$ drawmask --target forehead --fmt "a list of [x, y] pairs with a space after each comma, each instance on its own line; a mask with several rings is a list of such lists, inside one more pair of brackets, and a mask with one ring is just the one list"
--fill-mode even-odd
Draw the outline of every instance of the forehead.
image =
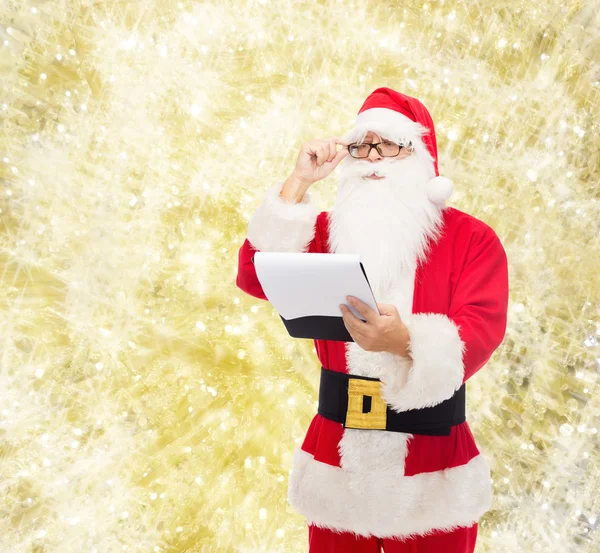
[[368, 131], [366, 135], [365, 136], [364, 140], [375, 140], [380, 139], [384, 140], [385, 139], [389, 139], [389, 138], [382, 134], [378, 133], [374, 131]]

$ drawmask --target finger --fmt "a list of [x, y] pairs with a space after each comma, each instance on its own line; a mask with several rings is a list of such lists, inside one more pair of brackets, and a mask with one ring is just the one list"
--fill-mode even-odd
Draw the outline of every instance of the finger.
[[363, 321], [352, 313], [349, 308], [343, 305], [341, 308], [342, 316], [345, 322], [350, 326], [357, 332], [364, 333], [367, 322]]
[[329, 144], [329, 155], [327, 159], [328, 162], [331, 162], [334, 158], [337, 152], [336, 146], [334, 141], [330, 141]]
[[346, 146], [350, 144], [351, 142], [347, 140], [344, 140], [340, 137], [334, 137], [335, 140], [337, 144], [343, 145]]
[[317, 165], [320, 166], [324, 163], [325, 159], [325, 155], [324, 148], [323, 146], [319, 146], [316, 148], [317, 156]]
[[349, 153], [348, 149], [344, 147], [337, 152], [335, 156], [332, 160], [331, 163], [333, 164], [333, 168], [335, 168]]
[[[365, 335], [364, 334], [359, 327], [357, 327], [347, 315], [343, 315], [343, 321], [346, 328], [355, 341], [357, 336], [360, 339], [364, 339]], [[348, 311], [347, 309], [344, 311]], [[356, 318], [353, 319], [357, 320]], [[363, 324], [361, 320], [362, 325]]]
[[378, 320], [379, 316], [371, 307], [357, 298], [353, 297], [349, 297], [348, 300], [352, 306], [364, 316], [368, 323], [374, 324]]

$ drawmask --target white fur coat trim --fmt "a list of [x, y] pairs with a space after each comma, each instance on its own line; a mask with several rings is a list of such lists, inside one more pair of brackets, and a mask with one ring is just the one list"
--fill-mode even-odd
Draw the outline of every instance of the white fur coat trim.
[[309, 192], [305, 192], [302, 201], [298, 203], [288, 202], [279, 196], [284, 182], [279, 182], [269, 188], [265, 197], [252, 216], [248, 224], [247, 237], [252, 246], [260, 251], [269, 252], [279, 252], [300, 253], [305, 251], [314, 237], [316, 220], [320, 211]]
[[383, 398], [393, 410], [400, 412], [434, 406], [453, 396], [462, 385], [464, 376], [463, 354], [465, 346], [459, 335], [458, 327], [445, 315], [433, 313], [412, 314], [405, 321], [410, 337], [410, 350], [413, 360], [388, 352], [382, 352], [381, 364], [384, 372], [381, 377]]
[[473, 458], [467, 464], [435, 472], [422, 473], [412, 476], [403, 476], [401, 465], [397, 470], [357, 472], [352, 472], [315, 460], [313, 456], [298, 447], [293, 456], [293, 467], [289, 477], [288, 501], [311, 524], [339, 531], [350, 532], [363, 536], [392, 537], [409, 537], [413, 535], [425, 535], [435, 530], [450, 531], [458, 527], [472, 525], [492, 506], [492, 493], [489, 464], [481, 454]]

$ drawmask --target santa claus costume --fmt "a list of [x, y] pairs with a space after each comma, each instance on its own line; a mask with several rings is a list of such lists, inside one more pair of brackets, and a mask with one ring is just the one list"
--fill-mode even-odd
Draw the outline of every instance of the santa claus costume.
[[[254, 297], [267, 300], [255, 272], [252, 258], [256, 251], [330, 253], [359, 253], [376, 301], [395, 305], [409, 332], [411, 358], [388, 352], [365, 351], [354, 342], [314, 340], [322, 372], [343, 373], [343, 378], [359, 377], [380, 381], [381, 396], [390, 412], [425, 416], [437, 406], [464, 396], [465, 382], [484, 366], [504, 338], [507, 318], [508, 288], [507, 256], [497, 234], [485, 222], [445, 204], [452, 191], [452, 181], [438, 175], [436, 132], [429, 112], [419, 100], [385, 87], [374, 90], [361, 107], [354, 128], [342, 138], [350, 142], [362, 142], [367, 131], [414, 148], [413, 154], [403, 159], [383, 158], [376, 163], [347, 156], [341, 164], [340, 185], [333, 209], [320, 212], [308, 191], [299, 203], [288, 202], [279, 196], [283, 181], [272, 186], [249, 222], [247, 238], [240, 249], [236, 286]], [[302, 445], [295, 451], [289, 482], [289, 502], [309, 523], [309, 553], [351, 552], [366, 553], [433, 552], [470, 553], [474, 550], [479, 519], [492, 505], [490, 466], [479, 450], [466, 420], [452, 423], [447, 433], [403, 432], [371, 427], [351, 428], [318, 412], [311, 422]], [[362, 178], [375, 170], [383, 178], [378, 180]]]

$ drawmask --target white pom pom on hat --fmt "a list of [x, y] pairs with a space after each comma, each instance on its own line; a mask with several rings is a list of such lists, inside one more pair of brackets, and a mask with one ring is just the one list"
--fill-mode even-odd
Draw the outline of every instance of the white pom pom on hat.
[[352, 136], [358, 131], [371, 130], [378, 133], [378, 128], [388, 132], [391, 128], [395, 133], [416, 137], [421, 135], [418, 123], [429, 131], [420, 137], [433, 159], [435, 175], [427, 184], [427, 194], [430, 201], [437, 204], [443, 204], [452, 194], [454, 185], [451, 179], [439, 175], [437, 155], [437, 141], [433, 121], [427, 109], [420, 100], [393, 90], [387, 87], [380, 87], [373, 91], [367, 98], [359, 110], [354, 129], [347, 133], [345, 138]]
[[442, 203], [449, 199], [453, 191], [453, 181], [447, 177], [437, 176], [428, 181], [427, 186], [427, 193], [429, 200], [435, 203]]

